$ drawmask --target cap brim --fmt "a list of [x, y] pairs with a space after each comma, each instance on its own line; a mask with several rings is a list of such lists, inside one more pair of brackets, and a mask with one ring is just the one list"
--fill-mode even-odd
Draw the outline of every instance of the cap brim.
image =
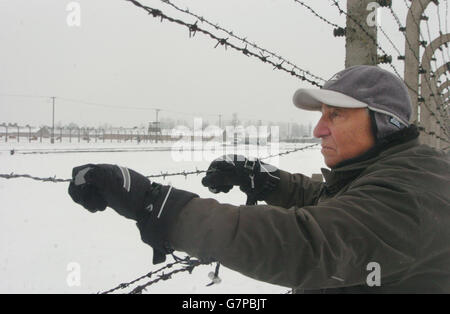
[[364, 108], [369, 106], [367, 104], [356, 99], [341, 93], [335, 91], [322, 89], [300, 89], [295, 92], [293, 98], [293, 102], [296, 107], [306, 110], [315, 111], [321, 111], [322, 104], [325, 104], [331, 106], [346, 108]]

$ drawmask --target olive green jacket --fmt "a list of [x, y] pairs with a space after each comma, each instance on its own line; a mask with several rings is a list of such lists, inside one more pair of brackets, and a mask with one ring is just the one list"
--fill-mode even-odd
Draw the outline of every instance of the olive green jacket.
[[419, 144], [417, 137], [403, 132], [388, 145], [384, 145], [354, 160], [348, 161], [331, 170], [322, 169], [326, 183], [316, 182], [301, 174], [290, 174], [280, 170], [281, 181], [277, 189], [265, 198], [268, 205], [240, 206], [220, 203], [213, 199], [194, 198], [183, 208], [177, 220], [170, 230], [170, 241], [173, 248], [205, 260], [217, 260], [227, 267], [255, 279], [295, 289], [295, 292], [314, 293], [450, 293], [450, 162], [446, 155], [427, 146]]

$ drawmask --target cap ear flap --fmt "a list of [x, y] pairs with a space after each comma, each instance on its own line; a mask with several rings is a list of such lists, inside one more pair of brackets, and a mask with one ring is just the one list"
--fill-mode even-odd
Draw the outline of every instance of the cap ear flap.
[[370, 117], [372, 133], [374, 137], [375, 142], [378, 142], [378, 128], [375, 117], [375, 112], [367, 108]]

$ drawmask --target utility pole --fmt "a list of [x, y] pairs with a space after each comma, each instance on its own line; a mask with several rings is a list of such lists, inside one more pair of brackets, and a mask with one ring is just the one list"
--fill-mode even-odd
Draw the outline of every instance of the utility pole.
[[8, 142], [8, 123], [2, 123], [0, 126], [6, 127], [5, 128], [6, 132], [5, 133], [5, 142]]
[[28, 133], [28, 141], [31, 142], [31, 126], [27, 124], [26, 127], [27, 127], [29, 132]]
[[155, 109], [156, 117], [156, 121], [155, 119], [156, 123], [158, 123], [158, 117], [159, 111], [162, 109]]
[[222, 128], [222, 121], [221, 123], [222, 114], [220, 114], [218, 115], [219, 119], [219, 128]]
[[346, 54], [345, 67], [347, 68], [356, 65], [377, 65], [377, 61], [378, 57], [377, 52], [377, 25], [378, 21], [376, 19], [377, 9], [373, 6], [374, 0], [347, 0], [346, 45]]
[[161, 109], [156, 109], [155, 107], [155, 121], [153, 122], [149, 122], [148, 133], [149, 138], [151, 138], [152, 135], [155, 134], [155, 142], [158, 143], [158, 139], [161, 132], [161, 130], [159, 126], [158, 115], [159, 115], [159, 111], [161, 111]]
[[159, 126], [158, 116], [159, 114], [160, 109], [155, 109], [156, 115], [155, 125], [156, 129], [156, 143], [158, 143], [159, 134], [158, 130], [160, 129]]
[[54, 126], [55, 110], [55, 98], [57, 97], [51, 97], [52, 99], [53, 108], [52, 113], [52, 127], [51, 142], [53, 145], [54, 141]]

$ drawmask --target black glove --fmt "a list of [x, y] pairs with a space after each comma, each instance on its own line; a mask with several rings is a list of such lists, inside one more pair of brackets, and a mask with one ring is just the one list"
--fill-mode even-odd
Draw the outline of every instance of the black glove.
[[239, 186], [241, 191], [245, 192], [248, 195], [247, 204], [253, 203], [257, 200], [264, 200], [268, 193], [272, 192], [278, 186], [279, 180], [279, 170], [275, 167], [262, 162], [258, 159], [252, 161], [240, 155], [225, 155], [214, 160], [210, 165], [205, 176], [202, 180], [202, 184], [214, 193], [224, 192], [225, 193], [229, 192], [233, 186]]
[[140, 174], [130, 169], [108, 164], [89, 164], [73, 168], [72, 177], [68, 191], [74, 201], [92, 212], [101, 211], [108, 206], [124, 217], [135, 220], [140, 231], [142, 240], [154, 248], [153, 263], [157, 264], [165, 261], [165, 255], [173, 251], [168, 243], [168, 230], [183, 207], [193, 198], [199, 196], [192, 193], [176, 189], [171, 186], [166, 186], [153, 182]]

